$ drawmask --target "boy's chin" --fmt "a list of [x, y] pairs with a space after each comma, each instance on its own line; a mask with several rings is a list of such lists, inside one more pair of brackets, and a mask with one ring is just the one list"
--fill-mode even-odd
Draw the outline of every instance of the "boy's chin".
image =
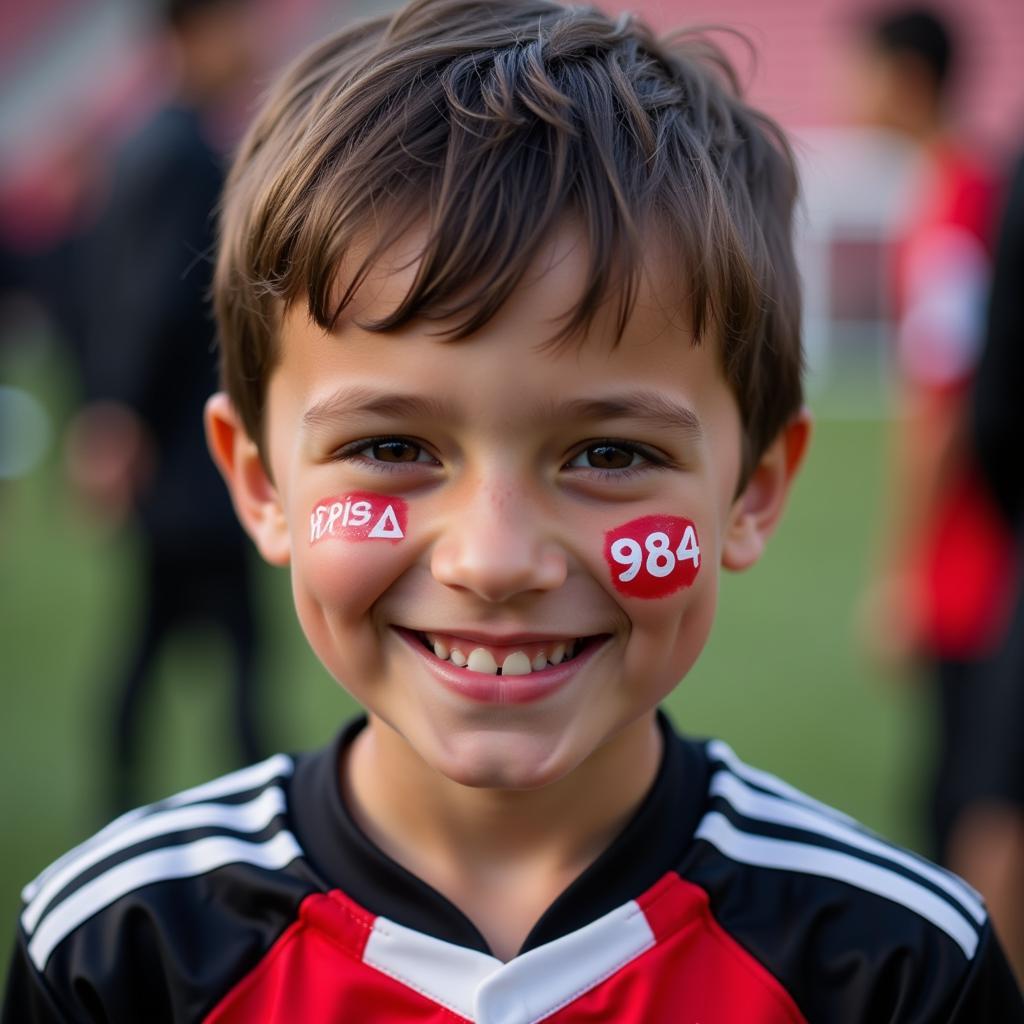
[[470, 788], [513, 791], [537, 789], [555, 783], [571, 772], [586, 757], [586, 752], [577, 752], [548, 736], [497, 734], [489, 732], [465, 736], [447, 736], [433, 749], [419, 751], [420, 755], [432, 768], [451, 781]]

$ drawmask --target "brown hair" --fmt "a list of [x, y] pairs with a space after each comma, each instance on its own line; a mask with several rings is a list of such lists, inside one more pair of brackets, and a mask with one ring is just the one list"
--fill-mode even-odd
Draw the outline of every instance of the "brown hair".
[[[589, 282], [555, 337], [579, 336], [605, 302], [612, 299], [621, 329], [630, 313], [653, 231], [679, 260], [679, 305], [688, 311], [698, 344], [709, 331], [720, 345], [724, 372], [737, 397], [745, 427], [744, 477], [801, 403], [800, 295], [790, 228], [797, 187], [793, 157], [779, 126], [741, 101], [734, 69], [701, 33], [685, 32], [659, 39], [636, 18], [540, 0], [415, 0], [396, 13], [345, 29], [308, 51], [278, 80], [241, 145], [225, 190], [214, 291], [222, 351], [222, 380], [251, 437], [260, 442], [267, 382], [276, 361], [275, 329], [283, 306], [304, 300], [319, 326], [330, 330], [375, 262], [417, 220], [427, 224], [426, 242], [414, 281], [400, 305], [368, 330], [387, 331], [417, 317], [454, 322], [453, 338], [468, 336], [493, 316], [523, 277], [540, 245], [568, 215], [581, 225], [589, 244]], [[348, 280], [337, 281], [339, 264], [369, 237], [368, 251]]]

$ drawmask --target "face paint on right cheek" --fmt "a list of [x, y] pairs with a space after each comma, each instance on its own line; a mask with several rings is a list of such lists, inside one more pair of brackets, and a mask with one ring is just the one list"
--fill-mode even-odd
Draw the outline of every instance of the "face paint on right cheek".
[[604, 551], [615, 589], [628, 596], [639, 598], [664, 598], [693, 583], [700, 567], [700, 550], [695, 526], [692, 521], [680, 517], [653, 515], [632, 520], [606, 533]]
[[386, 540], [397, 542], [407, 536], [408, 510], [406, 502], [399, 497], [363, 492], [355, 492], [346, 495], [321, 499], [310, 512], [310, 545], [329, 538], [342, 539], [353, 541]]

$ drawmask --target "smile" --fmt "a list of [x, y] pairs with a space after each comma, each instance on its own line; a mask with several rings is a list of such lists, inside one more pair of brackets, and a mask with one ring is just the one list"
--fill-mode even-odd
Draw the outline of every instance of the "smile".
[[517, 640], [503, 643], [487, 642], [458, 635], [430, 631], [415, 633], [422, 645], [438, 659], [483, 675], [524, 676], [573, 660], [589, 643], [599, 640], [597, 636], [583, 637], [550, 638], [542, 640]]
[[395, 627], [397, 633], [420, 658], [433, 677], [448, 691], [477, 703], [497, 705], [524, 705], [550, 697], [568, 685], [596, 657], [606, 650], [612, 637], [609, 633], [580, 637], [540, 637], [536, 634], [497, 638], [474, 633], [470, 635]]

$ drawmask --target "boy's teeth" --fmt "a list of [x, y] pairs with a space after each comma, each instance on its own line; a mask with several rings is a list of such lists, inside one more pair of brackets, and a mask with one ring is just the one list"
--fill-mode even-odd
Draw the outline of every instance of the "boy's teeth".
[[494, 658], [489, 651], [483, 648], [476, 648], [470, 653], [466, 667], [471, 671], [480, 673], [493, 675], [497, 673], [498, 666]]
[[531, 662], [525, 653], [521, 652], [514, 652], [506, 657], [502, 664], [502, 675], [525, 675], [530, 673], [532, 669]]
[[[448, 661], [460, 668], [466, 667], [471, 671], [483, 674], [494, 675], [500, 670], [503, 675], [518, 676], [542, 671], [550, 665], [558, 665], [575, 655], [580, 648], [582, 642], [577, 639], [555, 643], [550, 650], [538, 649], [536, 644], [528, 645], [527, 650], [515, 650], [508, 654], [485, 647], [476, 647], [467, 655], [451, 644], [453, 638], [424, 634], [423, 639], [439, 660]], [[503, 658], [499, 665], [498, 658]]]

